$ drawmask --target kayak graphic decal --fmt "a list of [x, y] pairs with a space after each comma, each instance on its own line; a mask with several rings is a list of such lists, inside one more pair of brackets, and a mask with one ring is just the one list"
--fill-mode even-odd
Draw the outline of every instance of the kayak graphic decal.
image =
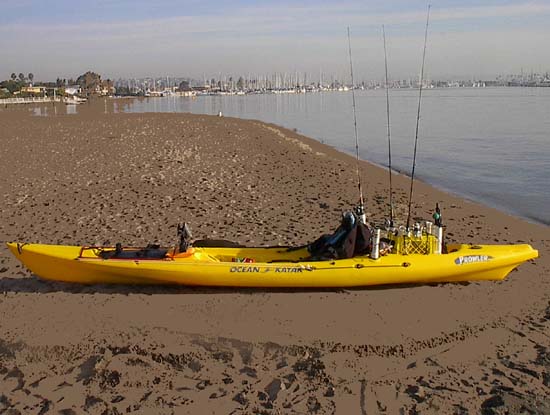
[[302, 272], [304, 268], [300, 267], [276, 267], [274, 271], [277, 273], [278, 272], [291, 272], [289, 273], [298, 272]]
[[473, 263], [486, 262], [490, 261], [494, 257], [487, 255], [470, 255], [466, 256], [462, 256], [457, 258], [454, 261], [456, 265], [460, 265]]
[[230, 268], [230, 272], [232, 273], [236, 272], [245, 273], [259, 273], [260, 271], [260, 267], [256, 266], [234, 266]]
[[308, 268], [300, 267], [286, 267], [264, 268], [262, 271], [262, 267], [256, 266], [234, 266], [230, 268], [230, 273], [254, 273], [267, 272], [272, 271], [276, 273], [299, 273], [303, 272], [303, 270]]

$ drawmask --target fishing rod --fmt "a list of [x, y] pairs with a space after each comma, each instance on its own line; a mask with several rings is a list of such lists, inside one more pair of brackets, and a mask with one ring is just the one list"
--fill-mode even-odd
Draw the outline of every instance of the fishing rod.
[[361, 177], [359, 167], [359, 156], [358, 133], [357, 124], [356, 107], [356, 103], [354, 89], [355, 84], [354, 83], [353, 69], [352, 58], [352, 53], [350, 35], [350, 29], [348, 25], [347, 29], [348, 41], [348, 45], [350, 68], [351, 81], [352, 101], [353, 110], [354, 126], [355, 141], [356, 157], [356, 169], [358, 184], [358, 188], [360, 197], [360, 201], [359, 205], [356, 210], [356, 212], [360, 220], [364, 224], [366, 224], [366, 217], [364, 207], [364, 201], [362, 188]]
[[408, 207], [408, 213], [406, 226], [407, 232], [410, 228], [410, 224], [413, 190], [416, 162], [417, 150], [418, 138], [419, 124], [421, 108], [421, 102], [423, 87], [424, 73], [424, 69], [426, 52], [427, 38], [428, 34], [429, 18], [431, 5], [428, 5], [424, 41], [423, 54], [420, 77], [419, 95], [417, 113], [416, 121], [415, 138], [411, 176], [410, 189]]
[[388, 68], [386, 46], [386, 41], [385, 30], [384, 25], [382, 25], [383, 39], [384, 50], [385, 66], [385, 81], [386, 99], [387, 121], [388, 152], [388, 161], [389, 183], [389, 207], [390, 211], [389, 222], [389, 228], [393, 228], [394, 225], [393, 220], [393, 202], [392, 179], [392, 169], [391, 146], [390, 116], [389, 88], [388, 81]]

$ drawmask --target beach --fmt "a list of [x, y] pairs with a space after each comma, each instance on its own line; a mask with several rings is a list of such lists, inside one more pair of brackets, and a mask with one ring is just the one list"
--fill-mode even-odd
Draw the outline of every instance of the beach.
[[[550, 413], [550, 230], [546, 228], [416, 182], [412, 216], [430, 220], [437, 201], [442, 208], [447, 241], [470, 243], [528, 243], [539, 250], [539, 258], [524, 264], [502, 281], [342, 290], [280, 290], [184, 287], [82, 286], [39, 280], [13, 258], [4, 244], [0, 248], [0, 413], [154, 413], [315, 414], [382, 413]], [[176, 224], [188, 221], [195, 238], [227, 239], [247, 245], [301, 245], [337, 228], [343, 211], [353, 209], [358, 200], [355, 158], [287, 129], [258, 121], [193, 114], [104, 114], [102, 102], [86, 104], [78, 115], [33, 116], [27, 108], [8, 107], [0, 110], [0, 153], [3, 174], [0, 178], [0, 242], [12, 241], [76, 245], [105, 244], [144, 245], [154, 242], [168, 247], [177, 243]], [[360, 165], [368, 221], [381, 224], [388, 213], [388, 171], [363, 161]], [[393, 177], [397, 219], [406, 220], [409, 178], [398, 174]]]

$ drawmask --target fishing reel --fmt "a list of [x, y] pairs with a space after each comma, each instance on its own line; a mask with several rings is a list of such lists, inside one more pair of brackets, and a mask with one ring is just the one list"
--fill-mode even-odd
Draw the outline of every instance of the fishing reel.
[[435, 211], [432, 216], [434, 220], [435, 225], [439, 227], [443, 226], [442, 225], [442, 217], [438, 202], [436, 205]]
[[363, 204], [359, 204], [359, 205], [355, 207], [354, 211], [355, 215], [359, 221], [360, 222], [365, 225], [367, 225], [367, 223], [365, 211]]

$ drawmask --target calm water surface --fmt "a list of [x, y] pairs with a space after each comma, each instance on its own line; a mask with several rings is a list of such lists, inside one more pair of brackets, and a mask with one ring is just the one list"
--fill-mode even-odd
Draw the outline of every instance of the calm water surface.
[[[445, 190], [486, 204], [533, 221], [550, 224], [550, 88], [485, 88], [481, 89], [453, 89], [425, 90], [423, 94], [416, 175], [422, 180]], [[300, 94], [229, 96], [203, 96], [195, 98], [172, 97], [116, 102], [110, 110], [129, 112], [186, 112], [208, 114], [216, 114], [220, 111], [227, 116], [262, 120], [289, 128], [346, 152], [354, 154], [353, 118], [350, 91]], [[356, 91], [358, 125], [360, 142], [360, 157], [387, 167], [386, 103], [384, 90]], [[406, 174], [411, 170], [418, 92], [413, 90], [391, 90], [390, 95], [393, 168]]]

